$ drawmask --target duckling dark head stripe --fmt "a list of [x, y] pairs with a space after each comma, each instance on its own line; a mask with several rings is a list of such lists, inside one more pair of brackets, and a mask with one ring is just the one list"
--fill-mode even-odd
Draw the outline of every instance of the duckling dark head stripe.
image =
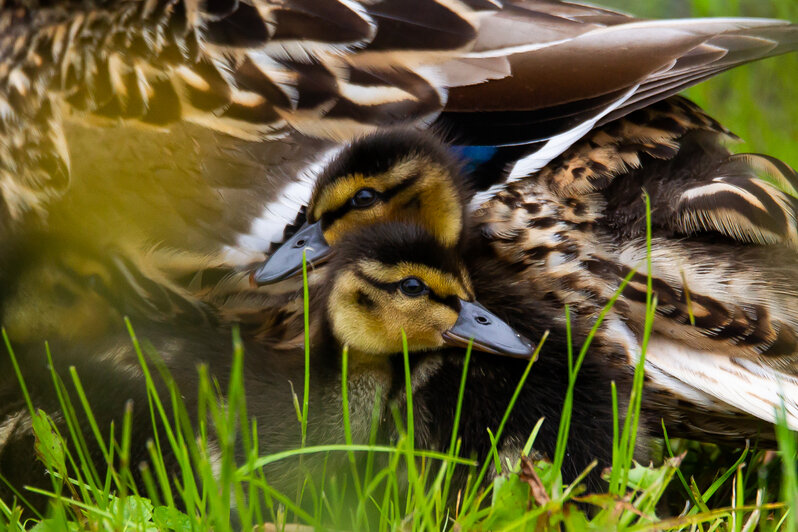
[[398, 282], [383, 282], [373, 278], [365, 273], [360, 269], [355, 270], [355, 275], [360, 279], [365, 281], [373, 286], [378, 289], [385, 292], [394, 292], [398, 287]]
[[400, 223], [385, 223], [366, 227], [348, 234], [337, 245], [336, 256], [331, 260], [338, 261], [349, 261], [351, 257], [371, 260], [388, 265], [397, 265], [403, 263], [423, 265], [435, 270], [439, 270], [458, 279], [462, 276], [461, 264], [455, 254], [440, 245], [430, 234], [419, 227]]
[[[415, 184], [419, 180], [420, 176], [417, 172], [394, 186], [381, 191], [375, 191], [379, 202], [388, 203], [394, 196], [402, 191], [407, 189]], [[332, 211], [324, 213], [321, 218], [322, 226], [326, 228], [333, 224], [334, 222], [343, 217], [352, 210], [357, 208], [348, 201], [338, 208]]]
[[[354, 272], [358, 278], [363, 280], [381, 291], [388, 293], [395, 293], [399, 288], [400, 281], [392, 282], [383, 282], [375, 279], [359, 269]], [[459, 298], [454, 295], [440, 296], [435, 290], [430, 289], [426, 296], [432, 301], [439, 303], [448, 307], [458, 313], [460, 309]]]
[[377, 176], [387, 173], [399, 163], [411, 156], [416, 156], [445, 164], [446, 166], [458, 167], [454, 158], [438, 137], [410, 129], [393, 129], [368, 136], [353, 143], [341, 152], [318, 178], [313, 196], [317, 197], [322, 189], [327, 188], [338, 180], [350, 175]]

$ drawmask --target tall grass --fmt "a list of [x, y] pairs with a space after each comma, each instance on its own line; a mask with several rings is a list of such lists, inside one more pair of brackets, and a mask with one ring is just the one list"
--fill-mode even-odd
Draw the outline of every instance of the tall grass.
[[[378, 445], [374, 428], [368, 444], [356, 444], [352, 441], [347, 383], [348, 355], [344, 349], [341, 382], [345, 443], [305, 446], [265, 456], [258, 454], [257, 419], [248, 416], [242, 374], [244, 353], [239, 335], [233, 335], [232, 377], [221, 396], [205, 368], [199, 368], [200, 424], [191, 424], [174, 381], [164, 372], [155, 354], [143, 351], [132, 327], [129, 334], [145, 376], [154, 437], [149, 447], [151, 463], [142, 470], [144, 493], [133, 480], [135, 464], [129, 462], [132, 427], [128, 410], [121, 427], [101, 427], [95, 420], [78, 373], [69, 373], [80, 404], [72, 404], [66, 385], [53, 370], [51, 379], [57, 391], [65, 424], [56, 424], [51, 416], [39, 410], [25, 391], [41, 459], [50, 471], [52, 491], [30, 490], [51, 497], [47, 516], [25, 513], [31, 520], [23, 521], [26, 488], [12, 501], [0, 501], [0, 521], [12, 531], [33, 525], [36, 530], [231, 530], [271, 522], [288, 531], [293, 523], [338, 530], [554, 530], [794, 530], [796, 497], [795, 438], [781, 418], [778, 443], [786, 454], [781, 492], [770, 490], [757, 474], [744, 474], [744, 466], [760, 463], [760, 471], [770, 471], [761, 453], [740, 452], [735, 463], [707, 484], [682, 466], [686, 455], [678, 449], [679, 443], [666, 441], [668, 454], [659, 466], [634, 463], [635, 436], [639, 422], [645, 352], [641, 354], [626, 412], [620, 412], [614, 383], [609, 383], [615, 396], [613, 458], [606, 492], [585, 494], [579, 486], [587, 471], [565, 486], [560, 471], [568, 438], [576, 377], [589, 348], [591, 334], [573, 359], [574, 348], [569, 348], [569, 383], [553, 462], [518, 457], [514, 462], [502, 463], [496, 448], [514, 403], [535, 363], [537, 352], [520, 377], [502, 420], [488, 429], [493, 445], [481, 464], [460, 455], [459, 429], [471, 350], [466, 351], [449, 449], [437, 451], [421, 450], [415, 446], [409, 354], [403, 349], [407, 402], [406, 419], [397, 419], [399, 437], [392, 445]], [[262, 467], [283, 460], [333, 452], [347, 455], [349, 467], [318, 479], [305, 474], [295, 494], [280, 493], [270, 485]], [[88, 458], [87, 437], [96, 440], [109, 467], [105, 472]], [[469, 470], [468, 481], [452, 506], [454, 470], [459, 467]], [[656, 301], [649, 281], [644, 339], [650, 334]], [[169, 449], [179, 464], [179, 475], [170, 478], [164, 456]], [[531, 428], [524, 454], [529, 455], [544, 419]], [[167, 383], [166, 395], [158, 392], [151, 367], [157, 368]], [[88, 434], [77, 428], [77, 411], [83, 411], [90, 421]], [[307, 409], [298, 406], [297, 422], [307, 429]], [[210, 457], [214, 441], [222, 456], [215, 468]], [[594, 334], [612, 305], [611, 301], [593, 326]], [[682, 495], [680, 504], [666, 501], [675, 491]], [[19, 367], [7, 337], [6, 343], [14, 368]], [[491, 483], [483, 482], [491, 468], [498, 474]], [[650, 247], [650, 208], [647, 203], [648, 243]], [[683, 509], [667, 514], [667, 506]], [[237, 445], [244, 448], [236, 460]]]
[[[166, 376], [167, 394], [159, 394], [151, 368], [158, 368], [157, 355], [145, 353], [131, 327], [130, 335], [146, 379], [153, 438], [148, 445], [150, 460], [140, 471], [142, 484], [133, 481], [138, 464], [130, 464], [132, 424], [128, 408], [120, 426], [101, 427], [94, 415], [79, 374], [72, 370], [66, 383], [52, 370], [51, 383], [58, 392], [63, 423], [56, 423], [52, 414], [37, 410], [27, 391], [8, 338], [4, 335], [7, 350], [19, 377], [37, 440], [37, 454], [48, 469], [53, 488], [44, 490], [15, 487], [15, 499], [0, 501], [0, 529], [73, 530], [231, 530], [237, 521], [244, 530], [268, 521], [288, 530], [287, 523], [301, 523], [318, 528], [369, 530], [421, 529], [544, 530], [550, 529], [581, 530], [797, 530], [798, 490], [795, 437], [780, 414], [777, 435], [782, 458], [754, 449], [731, 451], [665, 438], [658, 466], [634, 463], [646, 351], [640, 356], [630, 397], [621, 398], [611, 382], [614, 400], [613, 466], [608, 473], [606, 493], [581, 493], [580, 478], [565, 486], [561, 472], [570, 431], [574, 384], [591, 339], [577, 349], [569, 345], [569, 382], [553, 461], [521, 459], [503, 464], [496, 449], [515, 399], [534, 366], [533, 359], [518, 380], [512, 400], [496, 426], [487, 427], [493, 447], [480, 464], [462, 455], [458, 436], [471, 352], [466, 350], [449, 448], [432, 452], [416, 448], [408, 352], [404, 352], [407, 404], [405, 419], [397, 420], [398, 439], [390, 445], [377, 444], [378, 403], [372, 416], [372, 429], [368, 444], [353, 443], [347, 389], [348, 356], [344, 350], [341, 384], [345, 442], [319, 446], [306, 446], [310, 385], [306, 370], [303, 397], [296, 400], [297, 422], [301, 425], [302, 447], [262, 456], [256, 438], [259, 420], [249, 417], [242, 375], [244, 351], [239, 337], [234, 336], [233, 370], [228, 387], [221, 396], [206, 368], [199, 369], [199, 424], [191, 423], [175, 382]], [[737, 151], [764, 151], [798, 167], [798, 107], [794, 103], [798, 55], [792, 54], [733, 70], [687, 91], [687, 95], [745, 140]], [[767, 16], [798, 21], [798, 2], [787, 0], [757, 2], [736, 0], [676, 0], [644, 3], [627, 0], [603, 0], [597, 3], [652, 17], [719, 16]], [[262, 468], [277, 461], [343, 453], [350, 467], [318, 480], [305, 475], [293, 493], [282, 493], [271, 487]], [[45, 516], [29, 509], [27, 500], [33, 493], [47, 496], [52, 501]], [[108, 467], [105, 471], [89, 459], [89, 442], [96, 442]], [[466, 468], [470, 478], [463, 492], [455, 493], [455, 469]], [[650, 332], [656, 303], [649, 283], [645, 331]], [[529, 456], [544, 419], [531, 428], [524, 450]], [[165, 457], [171, 451], [179, 465], [179, 476], [170, 478]], [[211, 441], [221, 447], [220, 467], [211, 466]], [[306, 345], [309, 350], [308, 289], [305, 281]], [[78, 415], [88, 419], [88, 431], [80, 430]], [[500, 472], [491, 483], [483, 482], [490, 470]], [[628, 399], [626, 412], [620, 412], [620, 399]], [[236, 460], [236, 447], [244, 448]]]

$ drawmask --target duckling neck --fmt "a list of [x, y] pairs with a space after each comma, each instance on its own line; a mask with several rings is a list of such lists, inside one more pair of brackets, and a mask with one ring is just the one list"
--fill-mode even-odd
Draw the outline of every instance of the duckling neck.
[[326, 376], [337, 375], [337, 385], [328, 390], [327, 400], [342, 406], [344, 389], [341, 385], [344, 370], [346, 373], [346, 395], [349, 411], [352, 437], [354, 441], [367, 442], [371, 431], [375, 409], [379, 408], [379, 419], [384, 418], [389, 398], [395, 393], [396, 387], [394, 376], [398, 373], [392, 367], [390, 357], [376, 356], [345, 348], [342, 344], [335, 339], [329, 327], [325, 326], [317, 345], [322, 353], [322, 361], [316, 363], [326, 366], [325, 371]]

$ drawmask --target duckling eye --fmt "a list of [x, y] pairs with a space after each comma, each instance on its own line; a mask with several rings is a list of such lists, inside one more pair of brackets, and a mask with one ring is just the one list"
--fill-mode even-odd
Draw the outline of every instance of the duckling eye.
[[399, 289], [406, 295], [412, 297], [417, 297], [428, 293], [429, 289], [421, 280], [416, 277], [408, 277], [399, 282]]
[[365, 208], [370, 206], [375, 203], [378, 197], [377, 192], [371, 188], [362, 188], [355, 193], [351, 200], [350, 199], [352, 207], [357, 208]]

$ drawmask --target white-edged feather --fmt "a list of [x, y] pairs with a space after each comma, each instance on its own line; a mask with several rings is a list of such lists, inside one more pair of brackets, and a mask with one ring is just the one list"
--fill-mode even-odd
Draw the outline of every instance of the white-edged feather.
[[265, 205], [260, 215], [253, 219], [248, 232], [237, 237], [235, 246], [228, 246], [224, 248], [223, 255], [229, 262], [239, 257], [252, 257], [252, 251], [267, 252], [273, 243], [282, 243], [286, 226], [293, 223], [301, 209], [308, 204], [318, 175], [344, 147], [338, 146], [328, 150], [298, 173], [295, 179], [285, 185], [277, 197], [272, 201]]
[[798, 378], [745, 358], [731, 357], [726, 354], [694, 349], [687, 345], [659, 336], [650, 338], [646, 353], [646, 373], [656, 383], [672, 390], [674, 380], [693, 389], [700, 389], [704, 395], [712, 396], [720, 404], [713, 407], [716, 411], [720, 405], [725, 405], [775, 424], [777, 409], [784, 403], [788, 427], [798, 431]]
[[639, 83], [630, 89], [614, 102], [590, 119], [584, 121], [573, 128], [550, 138], [541, 148], [517, 161], [506, 180], [476, 194], [469, 205], [471, 210], [477, 209], [480, 205], [494, 196], [509, 184], [532, 174], [538, 171], [562, 153], [591, 130], [605, 116], [609, 114], [619, 107], [631, 97], [639, 87]]

